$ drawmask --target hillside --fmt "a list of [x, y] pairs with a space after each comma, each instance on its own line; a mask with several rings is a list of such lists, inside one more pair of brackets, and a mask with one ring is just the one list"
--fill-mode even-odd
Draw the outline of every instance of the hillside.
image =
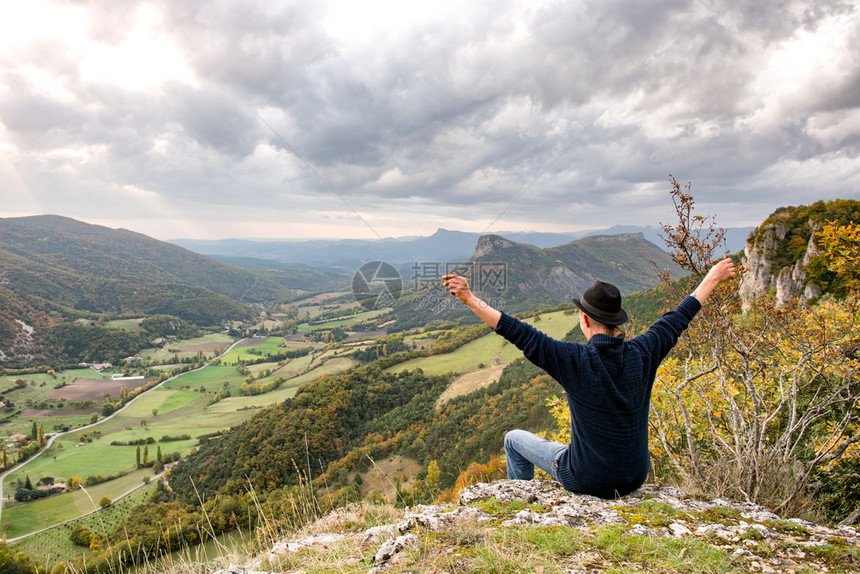
[[220, 324], [226, 321], [250, 318], [249, 303], [290, 298], [292, 292], [274, 281], [137, 233], [86, 224], [66, 217], [48, 216], [0, 219], [0, 352], [0, 359], [22, 357], [31, 359], [42, 355], [44, 340], [38, 340], [52, 324], [81, 318], [93, 320], [105, 315], [143, 316], [161, 314], [175, 316], [199, 325]]
[[190, 285], [224, 295], [240, 302], [258, 302], [275, 300], [288, 294], [284, 288], [230, 265], [223, 264], [174, 245], [135, 232], [88, 224], [60, 216], [46, 215], [30, 217], [0, 219], [0, 239], [4, 251], [26, 259], [36, 266], [73, 274], [85, 279], [91, 278], [160, 285]]

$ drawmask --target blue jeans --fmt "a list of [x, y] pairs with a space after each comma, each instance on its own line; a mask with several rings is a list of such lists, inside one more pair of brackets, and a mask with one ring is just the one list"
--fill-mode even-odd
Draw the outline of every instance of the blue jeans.
[[505, 435], [504, 446], [506, 455], [507, 475], [508, 479], [532, 480], [534, 476], [534, 466], [538, 467], [545, 471], [558, 481], [558, 459], [568, 446], [564, 444], [546, 440], [530, 432], [521, 430], [512, 430]]

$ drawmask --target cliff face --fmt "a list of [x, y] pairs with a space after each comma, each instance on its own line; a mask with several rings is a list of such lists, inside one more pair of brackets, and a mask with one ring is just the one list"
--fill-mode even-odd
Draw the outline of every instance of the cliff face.
[[819, 251], [814, 240], [814, 223], [810, 221], [809, 225], [813, 228], [804, 255], [793, 264], [777, 268], [775, 256], [786, 236], [788, 229], [785, 225], [771, 224], [763, 226], [757, 240], [747, 240], [744, 252], [743, 265], [746, 270], [742, 277], [740, 288], [744, 309], [748, 309], [755, 296], [775, 290], [775, 296], [778, 307], [790, 301], [798, 299], [805, 302], [822, 294], [820, 288], [807, 280], [806, 267], [814, 256], [818, 255]]

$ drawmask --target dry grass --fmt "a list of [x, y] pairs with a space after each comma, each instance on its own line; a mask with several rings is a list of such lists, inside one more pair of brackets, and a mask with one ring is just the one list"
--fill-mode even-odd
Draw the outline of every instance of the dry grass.
[[437, 407], [440, 407], [453, 398], [467, 394], [479, 389], [484, 388], [497, 381], [507, 364], [495, 364], [476, 369], [457, 378], [448, 386], [437, 401]]

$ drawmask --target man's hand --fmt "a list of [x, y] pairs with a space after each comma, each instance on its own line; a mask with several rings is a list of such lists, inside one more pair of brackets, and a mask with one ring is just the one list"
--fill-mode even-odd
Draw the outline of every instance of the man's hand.
[[458, 298], [464, 304], [469, 305], [469, 302], [474, 296], [471, 291], [466, 278], [458, 275], [445, 275], [443, 278], [444, 285], [448, 289], [450, 294]]
[[713, 266], [692, 295], [697, 298], [702, 305], [704, 305], [714, 288], [721, 282], [734, 277], [735, 275], [734, 263], [729, 257], [719, 262]]
[[491, 307], [472, 293], [469, 286], [466, 278], [458, 275], [445, 275], [443, 279], [444, 286], [448, 289], [450, 294], [456, 297], [472, 311], [477, 316], [493, 329], [497, 327], [501, 314], [499, 311]]

